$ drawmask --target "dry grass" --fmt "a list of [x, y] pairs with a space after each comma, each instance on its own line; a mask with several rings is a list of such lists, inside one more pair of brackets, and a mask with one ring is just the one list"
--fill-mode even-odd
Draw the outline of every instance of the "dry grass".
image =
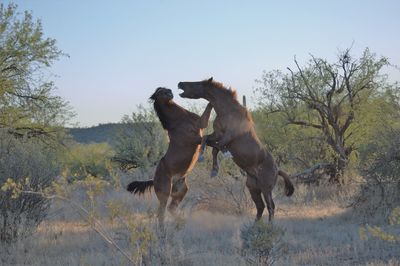
[[[279, 187], [276, 191], [275, 199], [277, 207], [275, 224], [285, 229], [283, 240], [286, 246], [275, 265], [400, 265], [400, 244], [391, 244], [378, 239], [366, 241], [360, 239], [358, 231], [363, 222], [349, 209], [344, 207], [348, 196], [323, 188], [310, 188], [303, 186], [297, 186], [297, 195], [290, 199], [282, 196]], [[175, 265], [246, 265], [245, 260], [239, 255], [241, 226], [254, 218], [254, 209], [241, 216], [226, 214], [233, 212], [213, 209], [213, 211], [196, 209], [196, 204], [200, 204], [199, 196], [205, 197], [211, 181], [199, 179], [191, 183], [191, 189], [181, 209], [181, 218], [178, 222], [171, 217], [167, 216], [167, 228], [169, 236], [164, 247], [158, 246], [152, 253], [163, 252], [168, 263]], [[70, 209], [62, 204], [55, 204], [48, 219], [41, 224], [34, 235], [9, 247], [2, 246], [0, 250], [0, 265], [129, 265], [127, 261], [113, 248], [106, 243]], [[100, 205], [110, 199], [124, 204], [135, 215], [146, 217], [157, 207], [156, 196], [135, 198], [127, 192], [110, 190], [99, 201]], [[105, 210], [100, 218], [114, 239], [129, 253], [129, 248], [122, 229], [109, 221]], [[215, 187], [211, 198], [225, 202], [224, 209], [231, 207], [221, 187]], [[147, 220], [150, 227], [155, 231], [155, 219], [151, 218]], [[153, 265], [157, 265], [160, 261], [153, 258]], [[204, 180], [205, 191], [199, 188]], [[193, 174], [198, 177], [200, 172]]]

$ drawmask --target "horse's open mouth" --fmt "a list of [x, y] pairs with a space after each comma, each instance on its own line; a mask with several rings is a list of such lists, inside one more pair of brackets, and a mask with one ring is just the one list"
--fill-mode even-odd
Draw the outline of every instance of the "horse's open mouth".
[[182, 97], [183, 97], [185, 92], [183, 88], [182, 90], [182, 88], [178, 86], [178, 91], [182, 91], [182, 92], [178, 94]]

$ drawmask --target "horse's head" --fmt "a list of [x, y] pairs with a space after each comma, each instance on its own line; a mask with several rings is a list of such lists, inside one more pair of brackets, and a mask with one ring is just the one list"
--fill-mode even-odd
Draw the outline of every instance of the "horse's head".
[[178, 84], [178, 88], [182, 90], [184, 91], [178, 95], [182, 96], [180, 97], [194, 99], [205, 98], [207, 94], [207, 88], [212, 84], [213, 80], [212, 76], [210, 79], [202, 81], [190, 82], [179, 82]]
[[172, 99], [173, 99], [173, 94], [171, 90], [167, 88], [161, 87], [160, 87], [156, 89], [156, 90], [150, 98], [151, 100], [158, 101], [168, 101]]

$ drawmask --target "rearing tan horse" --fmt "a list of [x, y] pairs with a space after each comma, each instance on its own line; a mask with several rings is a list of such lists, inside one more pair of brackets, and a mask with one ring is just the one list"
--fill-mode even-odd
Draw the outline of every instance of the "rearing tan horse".
[[249, 112], [237, 101], [236, 92], [226, 88], [220, 83], [214, 81], [212, 78], [208, 80], [193, 82], [180, 82], [177, 87], [184, 91], [179, 95], [184, 98], [198, 99], [201, 98], [208, 100], [212, 105], [217, 115], [214, 124], [214, 132], [210, 135], [204, 137], [207, 145], [213, 147], [214, 165], [216, 162], [218, 150], [228, 149], [232, 155], [235, 163], [247, 173], [246, 185], [256, 206], [257, 210], [256, 220], [261, 219], [265, 206], [261, 194], [263, 194], [266, 202], [269, 214], [269, 220], [273, 220], [275, 206], [272, 196], [272, 191], [276, 183], [278, 175], [282, 176], [285, 182], [286, 195], [291, 196], [294, 191], [293, 185], [288, 175], [283, 171], [278, 169], [272, 156], [263, 146], [256, 134], [253, 121]]
[[202, 130], [207, 127], [212, 107], [209, 103], [201, 117], [184, 109], [173, 101], [173, 95], [171, 90], [166, 88], [158, 88], [150, 98], [154, 103], [154, 107], [157, 115], [164, 129], [168, 130], [169, 142], [168, 150], [158, 163], [153, 179], [146, 181], [133, 181], [128, 185], [127, 190], [135, 194], [137, 193], [142, 194], [154, 186], [155, 193], [160, 203], [158, 213], [159, 225], [163, 224], [165, 209], [170, 195], [172, 199], [168, 209], [173, 213], [189, 189], [186, 183], [186, 176], [192, 169], [197, 161], [200, 150], [200, 145], [202, 141]]

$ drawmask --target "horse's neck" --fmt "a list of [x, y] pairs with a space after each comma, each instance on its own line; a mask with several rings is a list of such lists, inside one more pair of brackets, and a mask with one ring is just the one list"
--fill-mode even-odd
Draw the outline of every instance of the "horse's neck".
[[184, 109], [175, 103], [176, 102], [171, 102], [168, 107], [169, 109], [169, 113], [175, 120], [177, 116], [185, 115], [184, 114], [186, 113], [185, 109]]
[[232, 97], [223, 95], [217, 95], [217, 97], [215, 96], [209, 98], [211, 99], [208, 99], [212, 105], [217, 115], [223, 115], [232, 111], [232, 106], [236, 107], [236, 105], [240, 105], [238, 101]]
[[169, 123], [172, 123], [177, 120], [177, 118], [185, 114], [185, 110], [172, 101], [171, 102], [162, 104], [160, 104], [160, 107], [161, 111], [166, 118], [167, 120], [168, 118]]

